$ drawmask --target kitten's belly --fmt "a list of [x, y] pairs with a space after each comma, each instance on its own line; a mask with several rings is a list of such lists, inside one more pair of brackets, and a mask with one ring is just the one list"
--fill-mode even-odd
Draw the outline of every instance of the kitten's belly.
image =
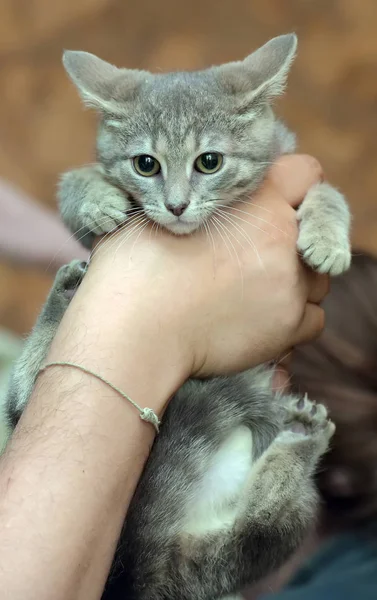
[[236, 429], [223, 444], [211, 460], [209, 468], [205, 474], [189, 504], [186, 508], [187, 520], [184, 530], [186, 534], [198, 536], [228, 528], [232, 526], [236, 518], [238, 505], [237, 501], [245, 485], [252, 466], [252, 434], [249, 428], [243, 426]]

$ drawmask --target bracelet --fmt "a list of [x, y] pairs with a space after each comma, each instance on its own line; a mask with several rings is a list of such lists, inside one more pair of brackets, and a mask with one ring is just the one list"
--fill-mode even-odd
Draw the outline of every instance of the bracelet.
[[71, 367], [79, 370], [98, 379], [107, 385], [135, 407], [140, 412], [140, 418], [144, 421], [151, 423], [154, 427], [157, 433], [159, 432], [159, 428], [160, 422], [155, 412], [150, 407], [142, 408], [121, 390], [106, 379], [100, 375], [78, 364], [67, 362], [53, 362], [45, 365], [39, 370], [38, 375], [43, 372], [52, 367], [58, 366], [65, 367]]

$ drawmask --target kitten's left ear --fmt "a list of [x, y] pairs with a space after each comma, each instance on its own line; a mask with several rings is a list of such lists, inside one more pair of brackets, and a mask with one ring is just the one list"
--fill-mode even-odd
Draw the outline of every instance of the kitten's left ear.
[[250, 55], [244, 61], [229, 63], [219, 67], [219, 73], [222, 83], [227, 91], [240, 98], [250, 102], [256, 99], [267, 100], [281, 94], [284, 90], [288, 73], [297, 49], [297, 36], [292, 33], [274, 38]]
[[130, 69], [120, 69], [90, 53], [79, 51], [65, 51], [63, 55], [63, 64], [68, 74], [73, 82], [76, 86], [82, 99], [87, 106], [95, 108], [101, 112], [113, 113], [121, 113], [125, 108], [123, 103], [131, 97], [141, 82], [148, 74], [144, 72]]

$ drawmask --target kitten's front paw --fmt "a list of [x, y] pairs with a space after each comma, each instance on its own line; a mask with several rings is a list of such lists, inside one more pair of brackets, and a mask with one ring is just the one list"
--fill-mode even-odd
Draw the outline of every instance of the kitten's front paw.
[[90, 198], [86, 199], [80, 207], [79, 216], [81, 222], [94, 234], [99, 235], [111, 232], [124, 223], [127, 217], [126, 214], [130, 206], [129, 201], [122, 191], [106, 182], [97, 182], [96, 193]]
[[79, 286], [87, 270], [87, 263], [78, 260], [74, 260], [70, 263], [63, 266], [58, 270], [53, 287], [53, 291], [64, 297], [65, 300], [69, 302]]
[[306, 264], [319, 273], [326, 273], [332, 276], [339, 275], [347, 271], [351, 263], [351, 249], [348, 239], [336, 239], [336, 231], [333, 231], [331, 227], [325, 227], [319, 232], [316, 226], [302, 225], [300, 229], [297, 247]]
[[130, 207], [129, 199], [119, 188], [111, 184], [105, 177], [103, 169], [100, 165], [96, 164], [65, 172], [62, 176], [58, 188], [58, 196], [63, 218], [68, 227], [81, 239], [84, 231], [90, 232], [94, 235], [101, 235], [114, 230], [126, 220], [126, 214]]
[[331, 186], [325, 183], [319, 183], [310, 189], [297, 212], [297, 216], [299, 220], [299, 234], [297, 247], [305, 262], [314, 270], [320, 273], [327, 273], [333, 276], [340, 275], [348, 269], [351, 263], [350, 228], [350, 212], [346, 201], [341, 193]]

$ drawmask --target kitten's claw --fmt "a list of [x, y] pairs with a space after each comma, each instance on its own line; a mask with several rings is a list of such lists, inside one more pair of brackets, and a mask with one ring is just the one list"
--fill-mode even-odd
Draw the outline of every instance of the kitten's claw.
[[326, 231], [316, 231], [311, 228], [303, 226], [299, 235], [297, 247], [306, 264], [319, 273], [335, 276], [339, 275], [347, 271], [351, 263], [351, 249], [349, 243], [346, 239], [339, 241], [333, 235], [337, 232], [332, 232], [330, 228]]
[[329, 442], [335, 431], [335, 426], [332, 421], [328, 418], [328, 414], [324, 405], [311, 402], [306, 395], [304, 398], [291, 397], [285, 407], [284, 428], [278, 436], [276, 441], [282, 441], [285, 443], [296, 443], [303, 440], [314, 441], [317, 448], [317, 456], [322, 455], [327, 449]]

